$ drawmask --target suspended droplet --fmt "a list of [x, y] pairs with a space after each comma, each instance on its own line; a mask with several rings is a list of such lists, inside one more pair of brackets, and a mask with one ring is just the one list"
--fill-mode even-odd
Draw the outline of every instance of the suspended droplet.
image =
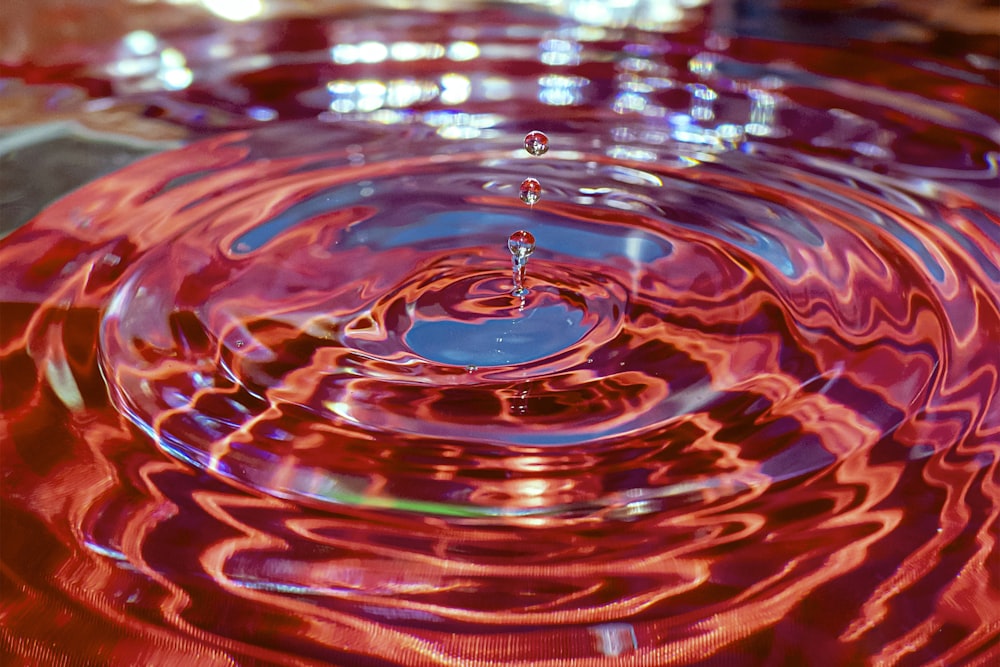
[[547, 152], [548, 148], [548, 137], [543, 132], [535, 130], [527, 134], [524, 140], [524, 146], [526, 151], [533, 156], [540, 156]]
[[520, 230], [513, 233], [508, 240], [508, 248], [513, 255], [518, 258], [525, 258], [533, 252], [535, 245], [535, 237], [529, 232], [524, 230]]
[[525, 203], [531, 206], [538, 202], [540, 198], [542, 189], [540, 183], [535, 179], [531, 178], [527, 178], [521, 184], [519, 192], [520, 199]]
[[528, 256], [533, 252], [535, 245], [535, 238], [531, 233], [525, 230], [517, 230], [508, 239], [508, 248], [512, 255], [512, 275], [514, 286], [512, 294], [519, 297], [524, 297], [528, 292], [524, 285], [525, 272]]

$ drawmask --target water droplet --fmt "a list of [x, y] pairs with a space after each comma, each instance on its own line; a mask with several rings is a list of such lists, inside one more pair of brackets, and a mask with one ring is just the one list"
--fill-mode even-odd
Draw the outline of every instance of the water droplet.
[[524, 140], [524, 146], [526, 151], [533, 156], [540, 156], [547, 152], [548, 148], [548, 137], [543, 132], [535, 130], [527, 134]]
[[514, 296], [524, 297], [529, 291], [523, 286], [527, 261], [528, 256], [533, 252], [535, 245], [535, 238], [531, 233], [525, 230], [518, 230], [509, 236], [507, 245], [512, 257], [512, 273], [514, 288], [512, 292]]
[[526, 178], [522, 183], [520, 187], [519, 194], [521, 200], [530, 206], [534, 205], [540, 198], [542, 189], [540, 184], [536, 179], [530, 178]]
[[525, 258], [533, 252], [535, 245], [535, 238], [531, 233], [525, 230], [520, 230], [512, 233], [508, 240], [508, 248], [514, 257]]

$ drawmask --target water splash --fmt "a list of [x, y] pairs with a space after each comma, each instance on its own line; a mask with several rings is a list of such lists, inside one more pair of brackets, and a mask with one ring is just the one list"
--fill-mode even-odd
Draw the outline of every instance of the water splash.
[[525, 286], [525, 276], [527, 261], [535, 247], [535, 238], [530, 232], [523, 230], [515, 231], [508, 239], [507, 246], [512, 256], [512, 276], [514, 287], [511, 295], [522, 297], [527, 295], [529, 290]]

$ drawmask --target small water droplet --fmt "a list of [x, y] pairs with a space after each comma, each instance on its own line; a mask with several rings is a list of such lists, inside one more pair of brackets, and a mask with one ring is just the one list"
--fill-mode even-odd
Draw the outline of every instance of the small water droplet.
[[525, 230], [519, 230], [510, 235], [508, 242], [508, 248], [512, 255], [519, 258], [525, 258], [533, 252], [535, 245], [535, 238], [531, 233]]
[[529, 292], [524, 286], [524, 280], [528, 255], [532, 253], [535, 247], [535, 238], [531, 233], [525, 230], [518, 230], [509, 236], [507, 245], [512, 257], [512, 272], [514, 289], [511, 293], [515, 296], [523, 297]]
[[527, 134], [524, 140], [524, 146], [526, 151], [533, 156], [540, 156], [547, 152], [548, 148], [548, 137], [543, 132], [535, 130]]
[[530, 178], [526, 178], [522, 183], [520, 187], [519, 194], [521, 200], [530, 206], [534, 205], [540, 198], [542, 189], [540, 183], [536, 179]]

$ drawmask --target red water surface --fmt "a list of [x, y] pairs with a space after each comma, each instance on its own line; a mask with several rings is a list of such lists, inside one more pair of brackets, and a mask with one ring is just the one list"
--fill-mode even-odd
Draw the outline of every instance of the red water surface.
[[[3, 72], [25, 83], [71, 84], [104, 101], [57, 111], [82, 120], [126, 106], [210, 139], [142, 161], [70, 194], [0, 241], [1, 643], [6, 665], [525, 665], [992, 664], [1000, 635], [1000, 352], [1000, 222], [990, 200], [996, 181], [996, 68], [972, 66], [994, 41], [969, 35], [968, 50], [946, 48], [955, 34], [932, 27], [922, 49], [873, 29], [900, 24], [864, 11], [838, 25], [854, 42], [804, 45], [743, 36], [717, 7], [661, 33], [613, 29], [591, 42], [564, 19], [503, 5], [481, 13], [354, 13], [238, 24], [202, 19], [152, 34], [187, 55], [195, 81], [181, 90], [150, 88], [101, 67], [124, 59], [119, 34], [21, 53]], [[461, 338], [426, 345], [413, 324], [520, 321], [546, 306], [582, 319], [554, 335], [560, 351], [470, 365], [452, 362]], [[501, 106], [477, 87], [456, 109], [440, 96], [406, 106], [407, 117], [335, 117], [336, 83], [447, 75], [504, 76], [515, 95]], [[394, 43], [418, 39], [430, 43], [475, 42], [486, 56], [459, 64], [436, 58], [336, 63], [330, 48], [376, 40]], [[507, 235], [529, 223], [538, 244], [529, 264], [527, 300], [512, 299]], [[691, 127], [712, 130], [722, 121], [739, 122], [753, 141], [690, 146]], [[492, 135], [436, 123], [435, 111], [498, 115]], [[647, 110], [659, 106], [698, 121], [681, 133], [636, 111], [640, 92]], [[544, 122], [551, 150], [525, 164], [520, 141]], [[537, 174], [546, 192], [530, 211], [516, 197], [522, 177]], [[776, 112], [759, 100], [784, 76]], [[545, 75], [565, 76], [564, 98], [539, 81]], [[575, 43], [583, 61], [546, 64]], [[705, 75], [706, 50], [731, 63]], [[709, 115], [704, 85], [721, 93]]]

